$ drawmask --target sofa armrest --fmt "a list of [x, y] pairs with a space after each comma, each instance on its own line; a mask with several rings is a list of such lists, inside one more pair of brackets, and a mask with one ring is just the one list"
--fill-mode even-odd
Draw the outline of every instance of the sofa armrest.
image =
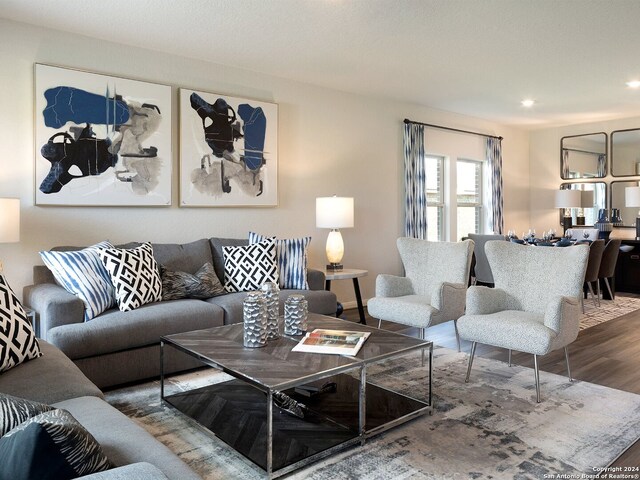
[[439, 311], [438, 316], [447, 320], [456, 320], [464, 314], [466, 297], [467, 285], [447, 282], [443, 282], [433, 293], [431, 301], [431, 305]]
[[402, 277], [386, 274], [379, 274], [376, 279], [376, 297], [395, 297], [414, 294], [413, 289], [410, 279]]
[[78, 477], [84, 480], [128, 480], [132, 479], [141, 480], [168, 480], [168, 478], [165, 474], [152, 464], [145, 462], [139, 462], [132, 464], [123, 466], [81, 477]]
[[310, 290], [325, 290], [325, 273], [322, 271], [314, 269], [309, 269], [308, 267], [307, 272], [307, 280]]
[[491, 288], [483, 286], [472, 286], [467, 289], [466, 298], [466, 315], [486, 315], [502, 311], [507, 309], [507, 296], [504, 290], [497, 288]]
[[24, 287], [23, 292], [24, 303], [32, 309], [37, 312], [40, 322], [41, 334], [46, 340], [46, 335], [49, 330], [58, 326], [84, 322], [84, 304], [79, 298], [68, 292], [62, 287], [56, 284], [46, 283], [32, 285]]

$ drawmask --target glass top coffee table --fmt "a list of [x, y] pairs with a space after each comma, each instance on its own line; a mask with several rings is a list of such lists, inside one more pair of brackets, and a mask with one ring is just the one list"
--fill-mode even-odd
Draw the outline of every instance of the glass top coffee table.
[[[243, 324], [237, 324], [165, 336], [161, 338], [161, 398], [205, 428], [266, 471], [268, 478], [278, 477], [356, 443], [364, 444], [366, 439], [426, 413], [432, 413], [432, 370], [433, 346], [431, 342], [322, 315], [309, 314], [308, 331], [318, 328], [372, 332], [356, 357], [291, 351], [302, 337], [283, 336], [259, 348], [243, 347]], [[428, 401], [418, 400], [367, 381], [367, 367], [374, 363], [404, 355], [422, 349], [423, 364], [428, 351], [428, 382], [425, 386]], [[165, 396], [164, 371], [164, 356], [166, 347], [172, 347], [232, 376], [232, 380]], [[279, 399], [280, 392], [303, 404], [304, 418], [300, 418], [274, 405], [274, 398]]]

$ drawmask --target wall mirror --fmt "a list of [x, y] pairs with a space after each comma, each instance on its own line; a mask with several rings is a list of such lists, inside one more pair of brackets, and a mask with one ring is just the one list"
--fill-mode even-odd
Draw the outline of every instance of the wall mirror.
[[615, 131], [611, 133], [611, 154], [612, 162], [611, 164], [613, 176], [629, 176], [640, 175], [640, 129], [628, 129]]
[[635, 187], [639, 186], [639, 181], [613, 181], [611, 184], [611, 193], [610, 204], [612, 209], [618, 209], [621, 219], [621, 223], [614, 223], [615, 226], [626, 227], [634, 227], [636, 222], [636, 217], [638, 214], [638, 207], [627, 207], [625, 204], [625, 187]]
[[[572, 225], [593, 225], [597, 222], [599, 210], [607, 208], [607, 186], [605, 182], [592, 182], [588, 183], [564, 183], [560, 185], [560, 189], [573, 189], [580, 190], [584, 192], [591, 192], [582, 194], [582, 202], [581, 207], [571, 208]], [[565, 208], [559, 208], [559, 221], [561, 226]], [[624, 202], [624, 190], [623, 192], [623, 204]], [[584, 223], [582, 223], [582, 217], [584, 217]]]
[[602, 178], [606, 176], [607, 168], [607, 134], [602, 132], [588, 134], [562, 137], [561, 142], [561, 155], [560, 162], [562, 179], [593, 178]]

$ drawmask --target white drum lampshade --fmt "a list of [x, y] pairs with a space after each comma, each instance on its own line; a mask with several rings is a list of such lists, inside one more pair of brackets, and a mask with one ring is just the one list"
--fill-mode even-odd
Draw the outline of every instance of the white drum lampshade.
[[[625, 187], [625, 205], [628, 207], [640, 208], [640, 186], [636, 186], [632, 187]], [[640, 211], [639, 211], [636, 218], [636, 239], [640, 239]]]
[[351, 197], [334, 197], [320, 197], [316, 199], [316, 226], [319, 228], [329, 228], [331, 231], [328, 236], [326, 246], [326, 252], [329, 263], [326, 269], [339, 270], [343, 268], [341, 262], [344, 252], [344, 244], [339, 228], [352, 228], [354, 225], [354, 199]]
[[582, 192], [579, 190], [562, 189], [555, 192], [555, 207], [565, 209], [563, 217], [563, 226], [565, 233], [572, 225], [571, 208], [580, 208], [582, 205]]

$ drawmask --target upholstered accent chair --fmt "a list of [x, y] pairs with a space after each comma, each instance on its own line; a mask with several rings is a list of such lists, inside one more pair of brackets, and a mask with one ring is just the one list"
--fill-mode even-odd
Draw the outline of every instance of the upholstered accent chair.
[[540, 403], [540, 390], [538, 357], [560, 348], [564, 348], [569, 378], [572, 382], [567, 345], [575, 340], [578, 334], [581, 315], [581, 296], [589, 252], [589, 245], [580, 245], [567, 248], [546, 248], [522, 245], [500, 241], [489, 241], [484, 248], [494, 276], [495, 289], [475, 285], [468, 289], [465, 315], [458, 320], [458, 329], [461, 338], [472, 342], [466, 379], [468, 383], [477, 343], [509, 349], [509, 365], [511, 365], [511, 349], [533, 354], [536, 392], [536, 400]]
[[469, 233], [468, 238], [474, 241], [474, 248], [475, 264], [473, 274], [476, 283], [483, 284], [487, 286], [493, 286], [494, 282], [493, 276], [485, 252], [485, 245], [487, 241], [496, 240], [505, 240], [505, 236], [501, 235], [487, 234], [477, 234]]
[[[376, 282], [376, 296], [368, 301], [367, 309], [371, 316], [379, 319], [379, 328], [382, 319], [419, 328], [421, 338], [425, 339], [425, 329], [431, 326], [453, 320], [454, 324], [464, 312], [466, 292], [474, 244], [470, 239], [460, 242], [434, 242], [418, 239], [404, 237], [397, 239], [397, 247], [406, 273], [403, 277], [384, 274], [378, 275]], [[456, 338], [461, 348], [456, 327]]]

